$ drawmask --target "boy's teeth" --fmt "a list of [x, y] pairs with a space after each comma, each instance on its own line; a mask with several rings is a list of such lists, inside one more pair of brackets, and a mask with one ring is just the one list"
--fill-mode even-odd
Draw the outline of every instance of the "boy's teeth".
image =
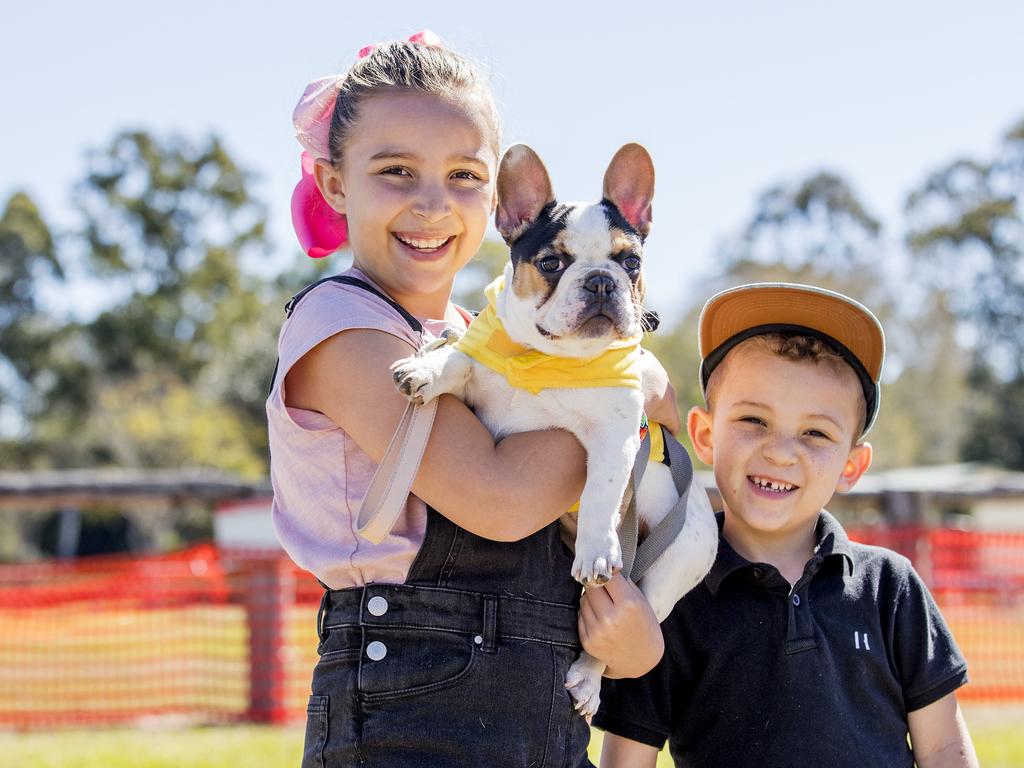
[[764, 478], [756, 477], [752, 477], [752, 480], [760, 487], [776, 491], [790, 491], [795, 487], [791, 484], [772, 481]]

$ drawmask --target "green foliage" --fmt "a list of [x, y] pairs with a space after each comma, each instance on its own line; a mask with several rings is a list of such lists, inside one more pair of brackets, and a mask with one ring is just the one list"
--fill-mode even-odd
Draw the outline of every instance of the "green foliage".
[[505, 244], [497, 241], [485, 240], [477, 253], [457, 277], [453, 292], [453, 301], [460, 306], [472, 310], [481, 310], [486, 304], [484, 289], [497, 275], [501, 274], [509, 258], [509, 250]]
[[0, 217], [0, 401], [15, 402], [22, 408], [27, 407], [24, 390], [43, 369], [45, 362], [45, 348], [56, 324], [39, 306], [36, 298], [41, 277], [63, 278], [63, 271], [57, 258], [54, 239], [33, 201], [24, 193], [16, 192], [8, 200]]
[[1024, 138], [1024, 121], [1008, 133], [998, 154], [988, 162], [960, 158], [929, 176], [920, 188], [908, 195], [906, 209], [910, 226], [906, 239], [924, 284], [949, 296], [955, 313], [985, 342], [979, 348], [1009, 375], [1024, 373], [1024, 336], [1021, 332], [1021, 319], [1024, 313]]
[[[105, 150], [91, 154], [84, 181], [77, 186], [75, 198], [84, 222], [75, 242], [83, 246], [79, 267], [101, 281], [111, 300], [99, 316], [84, 322], [68, 321], [51, 333], [32, 391], [39, 404], [31, 413], [31, 439], [3, 452], [20, 465], [89, 466], [111, 464], [130, 466], [212, 466], [258, 476], [267, 470], [264, 406], [284, 300], [276, 286], [243, 270], [243, 261], [266, 251], [263, 205], [248, 195], [248, 180], [215, 137], [195, 144], [175, 136], [163, 141], [141, 132], [119, 134]], [[31, 242], [49, 243], [38, 233]]]
[[962, 444], [962, 456], [964, 460], [984, 462], [1024, 471], [1024, 374], [1018, 374], [1008, 380], [1001, 380], [988, 366], [978, 365], [972, 370], [968, 383], [969, 395], [964, 401], [964, 411], [968, 428]]
[[959, 416], [966, 422], [962, 444], [962, 457], [1024, 470], [1024, 421], [1020, 416], [1024, 402], [1024, 334], [1021, 327], [1024, 316], [1024, 119], [1006, 134], [1002, 146], [991, 160], [958, 159], [928, 177], [920, 188], [908, 195], [906, 209], [910, 227], [906, 239], [921, 281], [934, 293], [946, 299], [964, 334], [975, 339], [965, 409]]

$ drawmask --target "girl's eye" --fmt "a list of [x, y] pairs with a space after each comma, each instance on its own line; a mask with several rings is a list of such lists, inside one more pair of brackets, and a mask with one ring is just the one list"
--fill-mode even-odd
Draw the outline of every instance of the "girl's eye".
[[629, 256], [621, 261], [622, 266], [628, 271], [635, 271], [641, 268], [641, 261], [639, 257], [633, 256]]
[[542, 259], [537, 263], [542, 272], [550, 274], [556, 273], [563, 268], [563, 263], [561, 259], [553, 256], [549, 256]]
[[406, 168], [399, 166], [392, 166], [383, 169], [379, 172], [383, 175], [412, 176]]
[[474, 181], [482, 181], [479, 175], [472, 171], [466, 170], [461, 170], [452, 174], [452, 177], [456, 179]]

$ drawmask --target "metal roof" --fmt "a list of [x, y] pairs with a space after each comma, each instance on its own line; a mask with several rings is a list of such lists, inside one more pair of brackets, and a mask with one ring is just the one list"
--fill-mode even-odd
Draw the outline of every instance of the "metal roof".
[[202, 468], [166, 469], [101, 468], [97, 469], [48, 470], [17, 472], [0, 471], [0, 500], [9, 502], [20, 499], [62, 498], [67, 497], [86, 498], [94, 496], [110, 499], [119, 497], [178, 498], [213, 501], [271, 494], [268, 480], [256, 482], [246, 480], [232, 473]]

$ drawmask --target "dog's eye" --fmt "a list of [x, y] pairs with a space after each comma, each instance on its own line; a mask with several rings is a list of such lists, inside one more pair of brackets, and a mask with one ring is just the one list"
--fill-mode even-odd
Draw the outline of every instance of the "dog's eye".
[[628, 256], [622, 260], [621, 265], [628, 271], [634, 271], [640, 269], [641, 265], [641, 259], [635, 256]]
[[537, 263], [541, 271], [551, 274], [556, 273], [563, 268], [563, 263], [561, 259], [553, 256], [549, 256], [542, 259]]

